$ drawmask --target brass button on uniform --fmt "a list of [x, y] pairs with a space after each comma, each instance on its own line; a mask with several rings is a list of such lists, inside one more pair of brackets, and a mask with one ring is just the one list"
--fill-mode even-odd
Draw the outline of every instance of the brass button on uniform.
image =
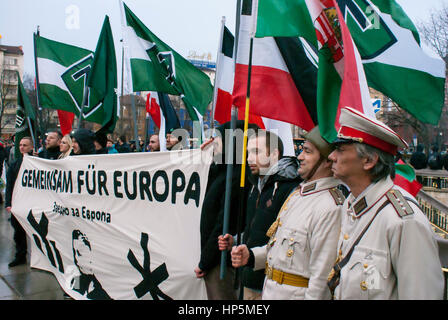
[[287, 252], [287, 256], [290, 257], [293, 255], [293, 250], [291, 249], [290, 248]]
[[368, 268], [368, 264], [364, 264], [363, 266], [366, 270]]
[[361, 290], [366, 291], [367, 289], [367, 285], [365, 281], [362, 281], [360, 284]]
[[348, 240], [349, 239], [349, 235], [347, 234], [345, 234], [344, 237], [345, 240]]

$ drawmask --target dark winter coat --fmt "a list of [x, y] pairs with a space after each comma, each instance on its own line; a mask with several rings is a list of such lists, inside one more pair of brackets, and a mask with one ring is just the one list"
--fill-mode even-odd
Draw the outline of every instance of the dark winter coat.
[[[7, 179], [5, 194], [5, 208], [10, 207], [11, 207], [12, 203], [12, 197], [14, 185], [16, 181], [21, 165], [23, 161], [23, 156], [20, 156], [11, 163], [6, 173], [6, 181]], [[32, 155], [32, 151], [28, 154]]]
[[417, 148], [416, 152], [413, 153], [410, 160], [410, 164], [417, 170], [419, 169], [423, 169], [427, 167], [427, 158], [424, 152], [423, 151], [423, 147], [419, 146], [417, 146]]
[[60, 154], [61, 154], [59, 146], [52, 148], [44, 149], [38, 154], [39, 158], [54, 160], [58, 159]]
[[118, 144], [115, 146], [118, 152], [121, 153], [128, 153], [132, 152], [132, 151], [129, 144], [125, 142], [121, 145]]
[[[222, 234], [223, 228], [224, 208], [225, 202], [226, 180], [226, 165], [219, 165], [213, 164], [210, 168], [207, 188], [202, 208], [200, 225], [201, 243], [201, 253], [199, 267], [202, 271], [207, 271], [220, 264], [221, 252], [218, 247], [218, 236]], [[236, 165], [233, 170], [232, 177], [232, 181], [230, 207], [229, 228], [228, 233], [233, 234], [237, 234], [238, 218], [241, 201], [247, 199], [249, 192], [249, 187], [247, 187], [241, 192], [240, 183], [241, 165]], [[246, 218], [243, 215], [242, 219]]]
[[109, 152], [108, 148], [106, 147], [104, 148], [102, 148], [98, 150], [96, 150], [96, 154], [108, 154]]
[[0, 176], [2, 175], [3, 171], [3, 166], [4, 162], [7, 158], [7, 152], [3, 145], [0, 145]]
[[437, 151], [432, 151], [428, 157], [428, 167], [433, 170], [439, 170], [443, 168], [442, 158], [439, 152]]
[[83, 155], [96, 154], [96, 152], [94, 142], [95, 137], [94, 133], [90, 130], [82, 128], [76, 131], [73, 136], [80, 147], [81, 153], [76, 155]]
[[[243, 235], [243, 242], [250, 248], [262, 246], [268, 243], [269, 238], [265, 235], [269, 228], [276, 219], [281, 208], [286, 199], [292, 191], [302, 181], [298, 174], [299, 163], [295, 157], [285, 157], [279, 160], [275, 173], [265, 177], [265, 181], [261, 188], [261, 194], [259, 190], [258, 179], [250, 179], [253, 184], [247, 203], [246, 226]], [[248, 288], [261, 291], [262, 289], [265, 275], [263, 270], [254, 271], [250, 266], [245, 266], [242, 272], [242, 285]]]
[[[230, 121], [217, 128], [221, 135], [223, 142], [223, 151], [220, 157], [215, 157], [215, 163], [211, 165], [209, 173], [208, 183], [201, 213], [200, 229], [201, 239], [201, 254], [200, 261], [198, 265], [202, 271], [208, 271], [220, 264], [221, 254], [218, 245], [218, 236], [222, 234], [223, 229], [224, 207], [225, 203], [226, 181], [227, 164], [221, 162], [223, 159], [227, 159], [227, 144], [225, 130], [230, 128]], [[241, 169], [241, 165], [233, 165], [232, 178], [230, 208], [229, 227], [228, 234], [237, 234], [239, 223], [241, 232], [244, 228], [245, 214], [245, 210], [240, 210], [241, 201], [244, 209], [250, 187], [246, 177], [246, 186], [242, 191], [240, 187]], [[244, 129], [244, 121], [236, 121], [236, 128]], [[234, 163], [236, 163], [236, 155], [242, 153], [236, 153], [236, 143], [234, 146]], [[227, 260], [230, 267], [230, 253], [228, 253]], [[255, 125], [249, 124], [249, 128], [259, 128]], [[246, 165], [246, 176], [250, 170]], [[242, 213], [241, 220], [237, 217]]]

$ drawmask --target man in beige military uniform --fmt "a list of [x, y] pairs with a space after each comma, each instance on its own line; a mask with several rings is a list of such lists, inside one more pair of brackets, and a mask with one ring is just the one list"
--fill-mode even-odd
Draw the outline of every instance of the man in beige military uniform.
[[392, 180], [394, 173], [394, 156], [399, 148], [406, 148], [406, 143], [393, 131], [381, 122], [371, 119], [351, 108], [341, 110], [340, 122], [341, 126], [334, 150], [329, 157], [333, 162], [333, 174], [350, 188], [351, 193], [344, 203], [341, 222], [341, 231], [338, 243], [338, 258], [334, 270], [334, 276], [328, 283], [335, 288], [334, 299], [442, 299], [444, 280], [439, 259], [437, 245], [433, 232], [427, 219], [412, 196], [402, 189], [394, 185]]
[[262, 299], [327, 299], [331, 298], [327, 283], [327, 278], [336, 257], [336, 251], [337, 240], [340, 228], [340, 209], [344, 199], [342, 193], [336, 188], [340, 182], [332, 177], [331, 164], [327, 157], [331, 151], [330, 146], [320, 136], [318, 126], [305, 136], [306, 140], [302, 152], [298, 158], [300, 162], [299, 174], [304, 180], [289, 196], [283, 205], [276, 220], [267, 233], [270, 239], [266, 246], [253, 248], [249, 251], [245, 245], [232, 248], [232, 262], [234, 267], [239, 267], [243, 265], [252, 265], [255, 270], [265, 268], [266, 277], [262, 293]]

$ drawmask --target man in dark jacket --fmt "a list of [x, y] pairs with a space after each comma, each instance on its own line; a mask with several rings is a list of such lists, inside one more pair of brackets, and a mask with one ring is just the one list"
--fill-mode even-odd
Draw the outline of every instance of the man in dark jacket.
[[45, 149], [44, 149], [37, 155], [41, 158], [53, 160], [59, 159], [58, 158], [61, 153], [60, 150], [60, 146], [61, 140], [63, 136], [62, 136], [61, 132], [57, 131], [52, 131], [47, 134], [47, 136], [45, 142]]
[[97, 154], [108, 154], [109, 151], [107, 147], [107, 137], [105, 133], [101, 131], [96, 131], [94, 137], [94, 142], [96, 153]]
[[22, 156], [13, 161], [10, 166], [7, 172], [7, 181], [5, 197], [5, 207], [7, 212], [11, 214], [11, 222], [11, 224], [14, 230], [14, 238], [16, 249], [15, 259], [7, 266], [13, 267], [27, 263], [26, 262], [27, 249], [26, 232], [12, 213], [11, 213], [12, 199], [13, 190], [15, 182], [23, 160], [23, 155], [26, 154], [33, 155], [33, 142], [31, 137], [25, 137], [20, 140], [19, 149]]
[[129, 145], [126, 141], [126, 136], [123, 135], [118, 138], [118, 145], [115, 146], [118, 152], [121, 153], [130, 153], [131, 151], [131, 149]]
[[[294, 157], [283, 157], [283, 144], [281, 140], [275, 133], [267, 131], [260, 130], [249, 137], [247, 149], [248, 155], [248, 163], [251, 170], [251, 175], [249, 179], [252, 184], [251, 190], [247, 204], [246, 225], [243, 235], [243, 242], [249, 248], [261, 246], [265, 245], [269, 239], [266, 234], [269, 228], [275, 220], [281, 207], [288, 196], [293, 189], [298, 186], [301, 180], [298, 174], [298, 160]], [[244, 288], [244, 300], [255, 300], [260, 299], [265, 275], [263, 270], [254, 271], [251, 267], [243, 267], [242, 272], [242, 285]], [[225, 249], [230, 250], [235, 241], [229, 234], [219, 237], [219, 241], [220, 249]]]
[[417, 146], [417, 148], [416, 152], [413, 153], [410, 160], [410, 164], [416, 169], [423, 169], [427, 167], [427, 158], [424, 152], [423, 151], [424, 147], [421, 144]]
[[83, 128], [79, 128], [74, 134], [72, 139], [73, 141], [73, 151], [74, 155], [82, 155], [95, 154], [96, 152], [94, 142], [95, 137], [94, 133], [90, 130]]
[[443, 166], [442, 159], [441, 155], [438, 150], [438, 146], [434, 145], [431, 149], [431, 150], [428, 157], [428, 167], [433, 170], [438, 170], [442, 169]]
[[[220, 300], [225, 299], [229, 300], [236, 299], [236, 293], [233, 286], [234, 282], [233, 280], [234, 270], [231, 266], [230, 258], [228, 261], [228, 266], [226, 270], [226, 276], [222, 281], [220, 278], [220, 263], [221, 253], [218, 247], [217, 238], [222, 233], [223, 225], [226, 185], [226, 175], [228, 163], [226, 163], [228, 152], [228, 146], [229, 136], [225, 134], [230, 128], [230, 121], [217, 128], [220, 135], [213, 140], [214, 152], [214, 162], [210, 167], [208, 183], [202, 208], [200, 225], [201, 241], [201, 252], [200, 261], [194, 271], [198, 278], [204, 278], [208, 297], [211, 300]], [[241, 147], [242, 143], [235, 143], [233, 150], [233, 164], [230, 207], [229, 228], [229, 232], [233, 234], [237, 233], [238, 222], [240, 209], [241, 197], [246, 200], [250, 189], [247, 186], [242, 193], [240, 186], [241, 166], [236, 160], [241, 156], [241, 149], [237, 150], [237, 146]], [[242, 132], [244, 125], [244, 121], [238, 120], [235, 127]], [[250, 128], [254, 129], [259, 128], [255, 125], [249, 124]], [[244, 228], [244, 221], [245, 217], [243, 215], [241, 224]], [[248, 167], [245, 172], [248, 173]]]

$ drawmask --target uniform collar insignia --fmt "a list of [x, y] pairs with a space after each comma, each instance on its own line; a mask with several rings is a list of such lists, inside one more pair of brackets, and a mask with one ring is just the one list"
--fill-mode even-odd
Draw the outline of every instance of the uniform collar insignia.
[[317, 184], [315, 181], [314, 183], [308, 184], [304, 186], [303, 185], [302, 192], [303, 193], [307, 193], [312, 191], [316, 189]]
[[356, 202], [353, 206], [353, 209], [356, 216], [360, 216], [359, 215], [363, 210], [367, 208], [367, 202], [365, 198], [366, 197], [362, 197], [361, 199]]

